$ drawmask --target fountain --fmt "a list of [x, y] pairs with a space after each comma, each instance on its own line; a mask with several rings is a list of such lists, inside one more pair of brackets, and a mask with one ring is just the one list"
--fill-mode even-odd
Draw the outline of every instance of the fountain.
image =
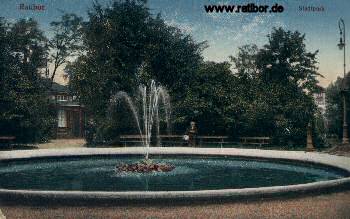
[[[117, 170], [122, 171], [144, 172], [159, 171], [165, 172], [170, 171], [175, 167], [165, 164], [157, 164], [152, 162], [149, 158], [149, 150], [151, 142], [152, 133], [152, 129], [156, 127], [156, 132], [157, 144], [160, 145], [160, 140], [159, 136], [160, 132], [159, 121], [159, 106], [161, 102], [164, 106], [165, 112], [165, 117], [167, 125], [167, 130], [169, 133], [170, 127], [170, 98], [166, 90], [161, 86], [157, 85], [155, 81], [151, 80], [149, 87], [142, 85], [139, 86], [139, 93], [141, 97], [142, 103], [142, 118], [140, 121], [139, 111], [141, 111], [137, 108], [135, 103], [129, 95], [125, 92], [121, 91], [116, 94], [112, 96], [110, 102], [115, 104], [124, 99], [127, 104], [132, 112], [132, 115], [136, 123], [142, 142], [143, 147], [146, 149], [145, 154], [145, 160], [137, 163], [131, 164], [123, 164], [117, 167]], [[143, 121], [143, 126], [140, 125]]]
[[[130, 115], [134, 119], [144, 147], [114, 148], [68, 148], [56, 150], [30, 150], [0, 151], [0, 204], [46, 205], [51, 204], [58, 205], [76, 203], [92, 206], [139, 203], [143, 204], [160, 203], [187, 203], [202, 201], [206, 203], [211, 202], [235, 200], [242, 201], [268, 199], [273, 197], [282, 198], [299, 195], [304, 197], [308, 194], [319, 194], [348, 189], [350, 185], [350, 157], [329, 155], [324, 153], [297, 151], [285, 151], [230, 148], [214, 148], [166, 147], [150, 148], [152, 133], [159, 137], [159, 119], [163, 114], [163, 103], [167, 122], [169, 127], [170, 106], [169, 97], [165, 90], [153, 81], [147, 86], [140, 86], [134, 99], [125, 92], [119, 92], [112, 96], [111, 103], [116, 103], [120, 101], [131, 109]], [[148, 158], [151, 153], [153, 161]], [[140, 155], [146, 158], [140, 160]]]

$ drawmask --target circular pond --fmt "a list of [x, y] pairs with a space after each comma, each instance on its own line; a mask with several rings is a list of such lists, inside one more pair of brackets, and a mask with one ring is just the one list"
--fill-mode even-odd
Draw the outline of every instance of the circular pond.
[[140, 203], [147, 204], [151, 202], [164, 203], [207, 201], [241, 200], [314, 194], [350, 188], [350, 158], [314, 152], [262, 150], [252, 149], [223, 148], [153, 147], [149, 149], [150, 157], [157, 163], [166, 163], [176, 168], [169, 172], [157, 172], [139, 173], [124, 171], [119, 168], [122, 164], [131, 164], [141, 160], [145, 151], [143, 147], [130, 147], [128, 148], [83, 148], [49, 149], [14, 151], [3, 151], [0, 155], [0, 202], [21, 203], [31, 205], [38, 203], [66, 205], [79, 204], [121, 204]]
[[165, 163], [173, 165], [175, 169], [169, 172], [154, 172], [144, 173], [115, 171], [116, 164], [134, 163], [140, 160], [140, 156], [87, 156], [81, 157], [47, 158], [4, 161], [0, 163], [0, 189], [17, 190], [88, 191], [117, 192], [124, 191], [189, 191], [235, 189], [293, 185], [340, 179], [349, 176], [349, 173], [341, 169], [302, 162], [281, 161], [262, 159], [253, 159], [233, 157], [204, 156], [152, 156], [153, 161], [157, 163]]

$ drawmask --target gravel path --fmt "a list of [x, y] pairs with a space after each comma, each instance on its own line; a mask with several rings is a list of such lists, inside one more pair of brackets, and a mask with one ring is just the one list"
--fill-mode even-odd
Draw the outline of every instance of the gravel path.
[[187, 206], [130, 206], [108, 207], [50, 207], [8, 206], [1, 206], [2, 209], [7, 219], [16, 219], [65, 218], [79, 219], [94, 218], [201, 218], [288, 218], [313, 218], [318, 219], [327, 218], [350, 218], [350, 191], [310, 197], [299, 198], [280, 200], [264, 200], [245, 202], [218, 204], [206, 204]]
[[40, 149], [56, 149], [65, 148], [80, 147], [84, 147], [86, 142], [84, 139], [55, 139], [51, 140], [49, 141], [51, 142], [39, 144], [36, 146]]

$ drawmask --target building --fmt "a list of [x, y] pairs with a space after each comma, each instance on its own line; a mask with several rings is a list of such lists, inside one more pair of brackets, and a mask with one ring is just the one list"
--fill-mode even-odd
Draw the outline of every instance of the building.
[[326, 96], [325, 91], [326, 90], [322, 89], [317, 93], [315, 93], [313, 94], [314, 98], [316, 104], [320, 110], [320, 111], [324, 116], [326, 109]]
[[79, 138], [84, 137], [85, 117], [84, 107], [80, 105], [75, 96], [71, 95], [69, 91], [67, 86], [61, 85], [57, 83], [53, 83], [52, 88], [50, 95], [50, 100], [52, 104], [54, 104], [57, 114], [56, 138]]

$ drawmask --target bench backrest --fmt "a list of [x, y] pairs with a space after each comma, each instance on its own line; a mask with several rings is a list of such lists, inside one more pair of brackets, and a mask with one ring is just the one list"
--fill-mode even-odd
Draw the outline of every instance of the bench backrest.
[[[146, 138], [146, 137], [144, 134], [142, 137], [139, 135], [120, 135], [120, 139], [139, 139]], [[197, 136], [197, 138], [202, 139], [227, 139], [230, 137], [226, 136]], [[183, 135], [159, 135], [160, 138], [183, 138]]]
[[250, 140], [270, 140], [270, 137], [242, 137], [239, 139], [245, 140], [243, 139]]
[[17, 138], [14, 136], [0, 136], [0, 140], [14, 140]]
[[159, 135], [160, 138], [183, 138], [183, 135]]
[[120, 139], [139, 139], [146, 138], [146, 136], [144, 135], [140, 136], [142, 135], [122, 135], [121, 134]]
[[230, 137], [226, 136], [198, 136], [198, 138], [203, 139], [227, 139]]

